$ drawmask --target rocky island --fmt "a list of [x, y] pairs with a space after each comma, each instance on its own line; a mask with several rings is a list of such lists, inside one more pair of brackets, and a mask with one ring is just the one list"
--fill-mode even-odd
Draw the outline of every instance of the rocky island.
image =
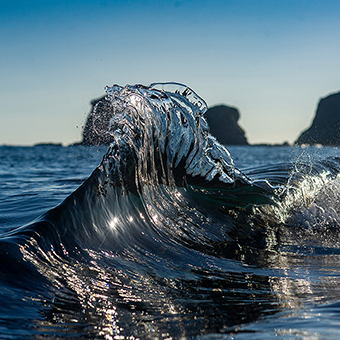
[[[226, 145], [248, 145], [244, 130], [237, 124], [240, 117], [239, 111], [235, 108], [224, 105], [219, 105], [208, 109], [205, 115], [209, 125], [211, 134], [216, 137], [219, 142]], [[91, 114], [97, 104], [96, 111], [97, 112], [103, 113], [101, 123], [103, 126], [107, 126], [110, 118], [109, 115], [104, 114], [110, 110], [107, 110], [110, 103], [105, 100], [105, 96], [91, 101], [92, 109], [91, 107], [91, 112], [88, 116], [82, 135], [83, 139], [79, 144], [82, 145], [105, 145], [110, 144], [111, 140], [110, 135], [103, 135], [97, 134], [94, 130], [93, 117]]]
[[312, 145], [315, 144], [319, 144], [327, 146], [335, 146], [340, 145], [340, 91], [339, 93], [335, 93], [323, 98], [319, 101], [315, 116], [313, 121], [310, 127], [301, 134], [296, 141], [295, 144], [308, 144]]
[[219, 142], [225, 145], [249, 145], [243, 129], [238, 125], [238, 121], [240, 117], [240, 112], [235, 108], [224, 105], [220, 105], [209, 108], [204, 115], [209, 125], [211, 134], [216, 137]]

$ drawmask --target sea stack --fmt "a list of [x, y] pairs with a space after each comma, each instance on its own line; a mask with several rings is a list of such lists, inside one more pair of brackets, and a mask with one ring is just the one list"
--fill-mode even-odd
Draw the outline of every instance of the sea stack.
[[216, 137], [219, 142], [225, 145], [249, 145], [243, 129], [238, 125], [238, 121], [240, 117], [239, 111], [235, 108], [224, 105], [219, 105], [208, 109], [204, 116], [207, 120], [210, 127], [210, 131], [212, 135]]
[[340, 145], [340, 92], [333, 94], [321, 99], [318, 104], [317, 110], [313, 121], [311, 126], [300, 135], [295, 144], [308, 144], [312, 145], [315, 144], [319, 144], [327, 146], [335, 146]]

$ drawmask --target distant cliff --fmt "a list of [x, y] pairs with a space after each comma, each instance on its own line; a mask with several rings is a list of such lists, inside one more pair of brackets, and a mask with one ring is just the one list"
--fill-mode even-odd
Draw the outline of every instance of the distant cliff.
[[317, 110], [313, 121], [311, 126], [301, 134], [295, 143], [298, 144], [309, 144], [334, 145], [340, 145], [340, 92], [333, 94], [321, 99], [318, 104]]
[[249, 145], [243, 129], [238, 125], [238, 121], [240, 117], [239, 111], [235, 108], [224, 105], [219, 105], [208, 109], [204, 116], [207, 120], [210, 127], [210, 131], [212, 135], [216, 137], [219, 142], [226, 145]]
[[[208, 109], [205, 115], [209, 125], [211, 134], [216, 137], [219, 142], [223, 144], [234, 145], [248, 145], [245, 133], [237, 123], [240, 117], [240, 115], [237, 109], [223, 105], [219, 105]], [[110, 143], [111, 139], [109, 135], [98, 135], [95, 130], [94, 132], [92, 115], [90, 114], [87, 119], [83, 132], [83, 139], [80, 145], [105, 145]], [[91, 101], [92, 106], [91, 113], [98, 102], [96, 110], [99, 113], [104, 113], [107, 111], [109, 103], [102, 97]], [[109, 115], [103, 114], [101, 118], [101, 124], [105, 131], [110, 119]], [[97, 122], [95, 126], [99, 126]]]

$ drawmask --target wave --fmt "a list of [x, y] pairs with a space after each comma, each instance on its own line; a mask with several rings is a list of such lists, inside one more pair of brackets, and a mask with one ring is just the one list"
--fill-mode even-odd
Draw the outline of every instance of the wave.
[[[208, 304], [192, 302], [194, 289], [210, 301], [214, 296], [204, 291], [222, 280], [225, 290], [234, 285], [225, 278], [232, 272], [242, 276], [245, 268], [235, 262], [229, 261], [223, 274], [216, 264], [225, 259], [234, 260], [255, 249], [259, 252], [277, 247], [283, 238], [302, 237], [301, 230], [331, 230], [339, 230], [338, 183], [339, 159], [335, 158], [312, 164], [303, 161], [292, 164], [282, 164], [240, 171], [235, 166], [229, 151], [210, 134], [204, 114], [208, 106], [192, 89], [178, 83], [161, 83], [148, 86], [139, 85], [122, 87], [117, 85], [106, 88], [107, 95], [91, 112], [94, 131], [101, 136], [106, 135], [111, 143], [100, 164], [80, 187], [60, 204], [29, 224], [1, 236], [0, 267], [2, 287], [26, 287], [20, 299], [27, 299], [27, 290], [33, 302], [43, 306], [44, 319], [36, 321], [41, 327], [54, 327], [55, 323], [66, 325], [64, 329], [58, 328], [57, 332], [77, 333], [75, 323], [86, 325], [80, 330], [86, 333], [119, 335], [122, 329], [135, 329], [137, 335], [153, 333], [147, 329], [149, 316], [163, 332], [167, 320], [172, 326], [172, 336], [189, 334], [195, 319], [194, 306], [203, 310], [199, 318], [209, 312]], [[178, 315], [185, 309], [191, 310], [191, 318], [179, 320]], [[222, 307], [218, 306], [213, 313], [217, 319]], [[199, 320], [202, 325], [206, 322], [213, 328], [211, 321]], [[209, 268], [209, 261], [214, 262], [215, 269]], [[329, 239], [335, 247], [334, 234]]]

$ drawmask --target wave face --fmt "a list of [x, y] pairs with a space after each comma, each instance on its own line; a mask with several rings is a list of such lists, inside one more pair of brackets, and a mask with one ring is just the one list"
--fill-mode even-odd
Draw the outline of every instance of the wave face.
[[[288, 251], [303, 242], [311, 247], [318, 247], [322, 236], [324, 249], [337, 249], [339, 218], [338, 199], [339, 187], [338, 182], [339, 160], [335, 157], [310, 164], [304, 158], [294, 163], [269, 164], [240, 170], [236, 168], [228, 150], [210, 134], [204, 115], [207, 108], [205, 102], [189, 88], [180, 83], [106, 87], [107, 97], [97, 105], [92, 113], [93, 128], [100, 136], [107, 135], [112, 141], [100, 164], [83, 184], [59, 205], [30, 224], [3, 234], [1, 238], [0, 259], [1, 299], [13, 308], [7, 319], [6, 334], [56, 337], [67, 336], [90, 338], [174, 338], [235, 332], [244, 324], [249, 324], [283, 308], [287, 301], [295, 309], [301, 299], [301, 293], [279, 269], [285, 263], [287, 271]], [[282, 287], [292, 289], [288, 300]], [[5, 307], [0, 307], [1, 315], [6, 315]], [[24, 304], [25, 312], [19, 313]]]

